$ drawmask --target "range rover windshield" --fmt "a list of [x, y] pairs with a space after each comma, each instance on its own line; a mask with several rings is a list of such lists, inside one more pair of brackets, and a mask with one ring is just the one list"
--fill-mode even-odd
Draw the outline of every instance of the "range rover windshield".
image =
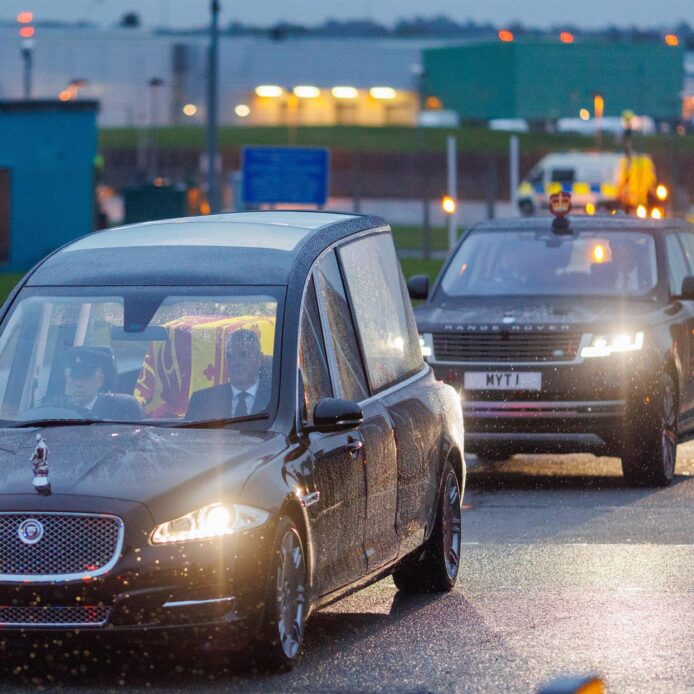
[[579, 296], [617, 296], [642, 297], [651, 295], [657, 284], [657, 266], [654, 240], [649, 234], [634, 232], [608, 231], [603, 232], [593, 231], [564, 236], [547, 232], [519, 231], [480, 231], [471, 233], [462, 243], [442, 279], [441, 290], [450, 297], [497, 296], [537, 296], [556, 295]]
[[26, 426], [33, 423], [109, 421], [188, 426], [266, 419], [272, 407], [278, 358], [278, 310], [283, 294], [276, 288], [170, 288], [140, 287], [119, 289], [23, 289], [16, 301], [0, 333], [0, 418], [6, 426]]

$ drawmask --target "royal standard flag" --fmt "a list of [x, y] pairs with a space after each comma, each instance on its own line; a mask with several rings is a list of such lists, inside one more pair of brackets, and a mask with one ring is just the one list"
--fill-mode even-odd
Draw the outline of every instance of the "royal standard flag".
[[253, 330], [259, 337], [263, 355], [269, 356], [273, 354], [275, 323], [274, 317], [243, 316], [231, 318], [220, 318], [216, 316], [184, 316], [164, 324], [169, 336], [168, 341], [154, 341], [150, 343], [134, 391], [134, 396], [142, 405], [146, 415], [153, 418], [184, 417], [190, 397], [195, 391], [224, 383], [228, 381], [225, 348], [228, 333], [240, 329]]

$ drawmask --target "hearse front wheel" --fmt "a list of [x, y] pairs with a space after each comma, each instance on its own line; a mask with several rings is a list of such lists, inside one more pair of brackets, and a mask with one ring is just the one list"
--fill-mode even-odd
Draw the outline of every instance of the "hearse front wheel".
[[300, 660], [302, 650], [307, 610], [307, 572], [305, 552], [300, 534], [293, 520], [286, 515], [278, 521], [271, 559], [264, 619], [255, 653], [261, 665], [268, 670], [285, 671], [292, 669]]

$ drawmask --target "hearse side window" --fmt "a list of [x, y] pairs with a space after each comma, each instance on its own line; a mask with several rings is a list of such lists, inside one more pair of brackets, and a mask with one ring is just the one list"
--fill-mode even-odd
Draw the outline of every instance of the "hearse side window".
[[329, 337], [329, 348], [332, 361], [333, 372], [337, 377], [336, 387], [339, 392], [338, 396], [347, 400], [360, 401], [368, 397], [369, 392], [345, 289], [334, 252], [330, 252], [316, 264], [316, 274], [318, 286], [318, 297], [325, 318], [324, 331]]
[[666, 245], [669, 268], [670, 280], [670, 290], [672, 294], [680, 294], [684, 277], [688, 274], [688, 270], [685, 256], [678, 239], [673, 233], [666, 236]]
[[421, 350], [419, 346], [416, 326], [392, 240], [389, 234], [377, 234], [347, 244], [339, 249], [340, 258], [345, 270], [345, 276], [356, 319], [371, 386], [375, 392], [419, 370], [422, 366]]
[[316, 404], [322, 398], [332, 396], [332, 389], [330, 381], [328, 364], [321, 325], [313, 278], [311, 278], [307, 286], [300, 322], [299, 367], [303, 392], [300, 387], [300, 393], [303, 397], [302, 422], [309, 424], [313, 423], [313, 411]]

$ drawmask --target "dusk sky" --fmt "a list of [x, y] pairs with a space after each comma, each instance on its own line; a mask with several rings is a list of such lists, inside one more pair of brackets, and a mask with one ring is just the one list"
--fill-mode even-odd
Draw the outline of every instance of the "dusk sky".
[[[694, 26], [694, 0], [652, 0], [646, 3], [635, 0], [488, 0], [482, 3], [458, 0], [322, 0], [222, 0], [222, 23], [236, 20], [251, 24], [270, 25], [282, 20], [310, 24], [319, 23], [328, 18], [367, 18], [388, 24], [401, 17], [428, 16], [445, 13], [457, 20], [471, 19], [502, 24], [518, 20], [526, 24], [542, 26], [566, 23], [590, 28], [613, 24], [624, 26], [635, 25], [642, 27], [670, 27], [684, 20]], [[112, 25], [126, 12], [135, 11], [140, 14], [145, 24], [176, 27], [196, 26], [204, 23], [208, 14], [209, 0], [0, 0], [0, 20], [11, 20], [21, 10], [33, 10], [37, 19], [88, 20], [105, 25]]]

